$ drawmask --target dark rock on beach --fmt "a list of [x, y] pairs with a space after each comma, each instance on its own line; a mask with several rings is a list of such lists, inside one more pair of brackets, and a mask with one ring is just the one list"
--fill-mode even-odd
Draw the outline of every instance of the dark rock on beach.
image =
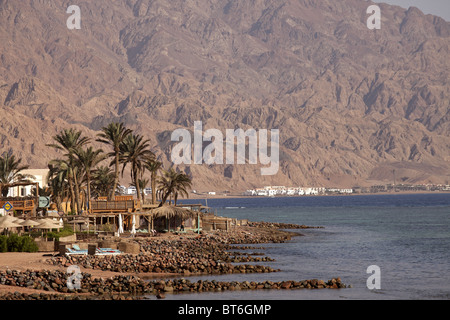
[[67, 290], [67, 282], [69, 275], [60, 271], [42, 271], [37, 273], [30, 270], [23, 272], [12, 270], [8, 275], [5, 271], [0, 272], [2, 284], [14, 287], [25, 287], [30, 281], [34, 284], [32, 288], [41, 289], [50, 288], [48, 293], [37, 293], [29, 294], [16, 291], [0, 296], [0, 300], [56, 300], [79, 299], [110, 299], [114, 300], [135, 299], [141, 299], [153, 295], [160, 299], [165, 298], [165, 293], [180, 293], [197, 292], [272, 289], [311, 289], [332, 288], [337, 289], [348, 287], [337, 278], [326, 281], [315, 279], [299, 281], [282, 281], [276, 282], [272, 281], [254, 282], [245, 281], [241, 282], [234, 281], [200, 280], [193, 282], [183, 278], [179, 279], [146, 281], [136, 276], [129, 276], [120, 275], [106, 279], [93, 277], [85, 272], [81, 274], [80, 288]]

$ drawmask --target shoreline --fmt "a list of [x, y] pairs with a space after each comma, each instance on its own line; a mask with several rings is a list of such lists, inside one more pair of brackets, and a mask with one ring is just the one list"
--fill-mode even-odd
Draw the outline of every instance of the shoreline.
[[[204, 194], [190, 194], [189, 200], [199, 199], [202, 200], [218, 199], [249, 198], [254, 199], [263, 198], [291, 198], [314, 197], [319, 197], [342, 196], [353, 196], [376, 195], [393, 195], [422, 194], [450, 194], [450, 191], [425, 191], [409, 191], [387, 192], [363, 193], [339, 194], [338, 193], [334, 194], [307, 195], [295, 195], [289, 196], [285, 195], [265, 196], [244, 195], [240, 194], [231, 194], [227, 195], [223, 194], [212, 195]], [[187, 199], [180, 199], [178, 204], [182, 204], [182, 201]]]
[[[0, 300], [21, 300], [25, 299], [42, 300], [77, 299], [147, 299], [151, 296], [164, 299], [166, 293], [201, 292], [209, 291], [236, 290], [320, 288], [346, 288], [339, 278], [326, 281], [315, 279], [289, 279], [275, 283], [270, 281], [233, 283], [220, 281], [220, 275], [234, 273], [264, 273], [281, 271], [262, 265], [245, 263], [259, 261], [274, 261], [260, 253], [247, 253], [246, 250], [255, 248], [244, 244], [283, 243], [303, 234], [279, 228], [286, 227], [298, 229], [315, 228], [302, 225], [291, 225], [263, 222], [229, 231], [211, 231], [200, 237], [196, 234], [170, 237], [153, 237], [149, 239], [137, 239], [141, 244], [141, 252], [137, 254], [124, 254], [117, 256], [80, 256], [72, 261], [69, 257], [54, 255], [50, 253], [30, 253], [14, 252], [0, 253]], [[66, 284], [68, 275], [67, 268], [76, 261], [83, 276], [83, 284], [80, 290], [68, 290]], [[191, 283], [186, 277], [208, 274], [215, 276], [218, 280]], [[232, 252], [233, 248], [240, 250]]]

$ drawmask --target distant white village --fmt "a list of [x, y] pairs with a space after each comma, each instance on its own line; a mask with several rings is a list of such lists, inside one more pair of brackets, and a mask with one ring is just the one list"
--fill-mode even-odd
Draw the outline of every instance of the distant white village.
[[330, 193], [349, 194], [353, 193], [353, 188], [336, 188], [314, 187], [296, 187], [274, 186], [266, 186], [262, 188], [250, 189], [244, 192], [244, 195], [251, 196], [276, 196], [281, 195], [285, 196], [308, 195], [320, 195]]
[[[243, 195], [248, 196], [286, 196], [309, 195], [320, 195], [332, 193], [343, 194], [349, 194], [353, 193], [353, 189], [335, 188], [313, 187], [296, 187], [274, 186], [266, 186], [262, 188], [251, 189], [244, 192]], [[127, 187], [123, 186], [118, 187], [120, 193], [127, 195], [136, 195], [136, 188], [132, 186]], [[145, 195], [151, 195], [151, 188], [145, 188], [144, 191]], [[212, 195], [216, 195], [216, 192], [211, 191], [206, 194]], [[193, 193], [198, 193], [194, 190], [192, 190]]]
[[295, 196], [308, 195], [353, 194], [386, 192], [419, 192], [423, 191], [442, 192], [450, 192], [450, 185], [446, 184], [445, 185], [441, 184], [437, 185], [433, 184], [420, 184], [416, 185], [408, 184], [398, 184], [394, 185], [390, 184], [384, 185], [375, 185], [368, 187], [338, 188], [312, 187], [296, 187], [274, 186], [266, 186], [262, 188], [251, 189], [244, 192], [243, 195], [248, 196]]

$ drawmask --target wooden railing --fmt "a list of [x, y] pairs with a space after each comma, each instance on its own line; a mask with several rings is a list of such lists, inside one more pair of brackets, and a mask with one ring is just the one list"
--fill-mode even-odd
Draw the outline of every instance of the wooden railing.
[[90, 201], [90, 211], [93, 213], [98, 213], [119, 212], [133, 212], [139, 208], [139, 200], [132, 200], [110, 201], [106, 201], [103, 200], [99, 201]]

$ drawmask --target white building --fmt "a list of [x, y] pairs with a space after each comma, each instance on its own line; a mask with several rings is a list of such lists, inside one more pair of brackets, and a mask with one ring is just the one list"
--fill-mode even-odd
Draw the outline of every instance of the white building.
[[329, 188], [325, 190], [328, 192], [343, 194], [348, 194], [353, 193], [353, 189], [349, 188]]
[[269, 196], [278, 195], [285, 195], [287, 191], [285, 186], [265, 186], [264, 189], [267, 190]]
[[[34, 179], [28, 179], [34, 183], [39, 183], [39, 188], [43, 188], [47, 187], [47, 176], [50, 169], [28, 169], [20, 171], [22, 172], [20, 173], [34, 176]], [[8, 197], [21, 197], [32, 196], [32, 191], [35, 187], [32, 185], [28, 185], [26, 186], [20, 186], [9, 188]]]
[[294, 194], [298, 194], [298, 188], [288, 188], [286, 192], [286, 195], [291, 196], [296, 195]]
[[252, 189], [248, 189], [250, 190], [246, 190], [243, 194], [243, 195], [248, 196], [252, 196], [256, 195], [256, 191]]
[[131, 195], [137, 194], [136, 193], [136, 188], [133, 186], [131, 186], [126, 189], [126, 194]]
[[119, 193], [123, 194], [127, 194], [127, 187], [121, 185], [120, 184], [117, 188], [119, 192]]
[[268, 190], [264, 189], [256, 189], [255, 192], [256, 190], [256, 195], [259, 196], [268, 196]]

